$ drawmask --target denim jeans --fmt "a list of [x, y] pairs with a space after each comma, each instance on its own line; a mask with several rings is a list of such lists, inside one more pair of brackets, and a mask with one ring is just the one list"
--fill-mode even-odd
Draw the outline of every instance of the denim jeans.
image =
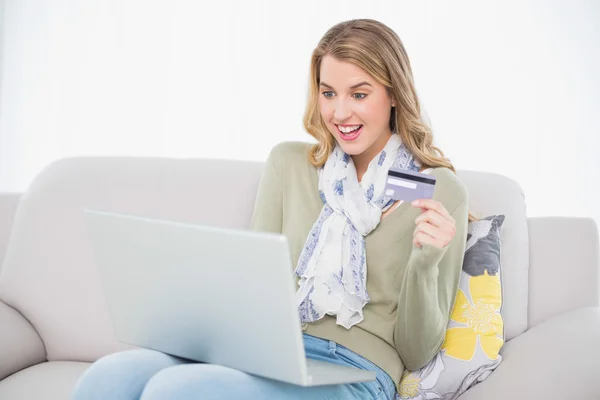
[[196, 363], [151, 350], [139, 349], [114, 354], [101, 358], [86, 371], [77, 383], [73, 395], [73, 400], [134, 400], [176, 399], [181, 400], [235, 399], [320, 399], [359, 400], [371, 399], [392, 400], [395, 395], [395, 384], [386, 373], [374, 364], [346, 348], [333, 342], [304, 334], [304, 343], [307, 357], [337, 364], [351, 366], [376, 372], [377, 379], [371, 382], [350, 384], [309, 387], [303, 387], [259, 377], [229, 368], [210, 364]]

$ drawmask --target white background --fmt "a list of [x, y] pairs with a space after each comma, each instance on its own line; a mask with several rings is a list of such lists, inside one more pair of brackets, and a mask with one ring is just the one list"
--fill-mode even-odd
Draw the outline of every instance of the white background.
[[389, 25], [400, 35], [411, 58], [417, 89], [434, 130], [435, 143], [445, 151], [457, 168], [497, 172], [517, 180], [524, 188], [529, 216], [553, 215], [592, 216], [600, 223], [600, 1], [315, 1], [254, 1], [3, 0], [0, 64], [0, 191], [24, 191], [34, 176], [49, 163], [63, 157], [90, 155], [146, 155], [176, 157], [202, 157], [262, 160], [276, 142], [292, 140], [311, 140], [300, 125], [306, 99], [309, 57], [321, 36], [335, 23], [352, 18], [375, 18]]

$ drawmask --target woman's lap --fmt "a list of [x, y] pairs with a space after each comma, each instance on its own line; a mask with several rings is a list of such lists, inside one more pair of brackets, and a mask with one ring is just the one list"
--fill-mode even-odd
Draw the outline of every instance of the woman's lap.
[[160, 371], [173, 366], [185, 363], [186, 361], [157, 351], [142, 349], [136, 349], [112, 354], [101, 358], [90, 366], [76, 384], [73, 400], [92, 400], [99, 399], [125, 400], [138, 399], [150, 378]]
[[233, 369], [216, 365], [195, 363], [170, 367], [159, 372], [151, 378], [143, 392], [141, 400], [190, 399], [215, 400], [240, 398], [249, 399], [265, 399], [308, 400], [313, 399], [326, 400], [345, 400], [374, 398], [366, 386], [358, 384], [344, 385], [334, 385], [311, 387], [302, 387], [255, 376]]
[[195, 363], [150, 350], [132, 350], [107, 356], [99, 360], [88, 369], [77, 385], [73, 399], [80, 400], [106, 399], [123, 400], [139, 399], [146, 400], [169, 399], [227, 399], [239, 396], [249, 399], [275, 398], [288, 399], [393, 399], [394, 383], [383, 371], [367, 360], [336, 343], [305, 335], [305, 348], [308, 357], [376, 371], [377, 381], [360, 384], [333, 385], [314, 387], [302, 387], [255, 376], [229, 368], [209, 364]]
[[[392, 379], [382, 370], [376, 365], [370, 361], [346, 348], [334, 342], [307, 335], [304, 335], [304, 344], [307, 357], [337, 364], [359, 368], [365, 370], [375, 371], [377, 375], [377, 380], [372, 382], [368, 382], [358, 385], [367, 389], [369, 394], [358, 397], [362, 399], [369, 398], [380, 399], [394, 398], [395, 390], [395, 385]], [[352, 387], [357, 385], [343, 385]]]

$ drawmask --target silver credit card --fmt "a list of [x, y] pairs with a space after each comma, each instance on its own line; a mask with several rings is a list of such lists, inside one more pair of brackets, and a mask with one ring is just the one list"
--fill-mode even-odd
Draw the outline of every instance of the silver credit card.
[[411, 202], [416, 199], [430, 199], [433, 197], [436, 181], [436, 177], [429, 174], [402, 169], [390, 168], [387, 179], [385, 191], [386, 195], [396, 200], [402, 200], [407, 202]]

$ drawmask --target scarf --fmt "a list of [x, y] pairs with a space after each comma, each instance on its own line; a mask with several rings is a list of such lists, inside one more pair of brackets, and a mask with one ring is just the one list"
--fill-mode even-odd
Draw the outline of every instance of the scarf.
[[325, 314], [337, 316], [336, 323], [348, 329], [363, 320], [363, 307], [370, 301], [366, 286], [367, 271], [365, 237], [378, 226], [383, 213], [393, 205], [395, 200], [385, 195], [386, 180], [390, 167], [419, 171], [421, 165], [403, 144], [398, 134], [392, 134], [384, 148], [369, 164], [367, 170], [359, 183], [353, 159], [337, 145], [328, 158], [324, 166], [318, 170], [320, 196], [324, 204], [317, 220], [311, 229], [299, 258], [295, 272], [300, 278], [296, 296], [301, 322], [313, 322], [323, 318]]

